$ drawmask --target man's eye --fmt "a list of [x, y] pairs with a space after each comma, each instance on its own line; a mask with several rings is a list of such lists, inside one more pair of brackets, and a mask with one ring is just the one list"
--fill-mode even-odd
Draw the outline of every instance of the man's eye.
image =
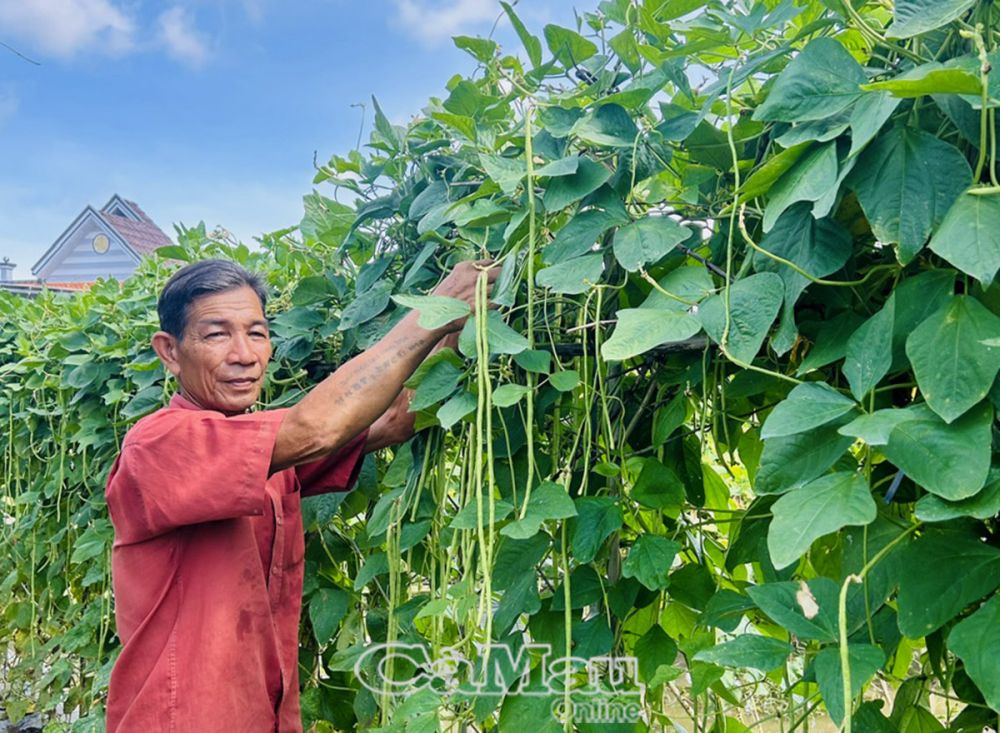
[[225, 336], [225, 333], [220, 331], [215, 331], [217, 332], [211, 332], [206, 335], [206, 338], [213, 338]]
[[267, 338], [269, 334], [262, 332], [257, 331], [255, 332], [251, 332], [251, 336], [259, 338]]

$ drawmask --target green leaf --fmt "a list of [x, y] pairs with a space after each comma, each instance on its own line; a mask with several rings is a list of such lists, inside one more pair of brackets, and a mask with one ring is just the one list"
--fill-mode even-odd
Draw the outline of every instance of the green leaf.
[[[844, 680], [839, 647], [832, 646], [821, 650], [814, 660], [814, 666], [817, 683], [830, 716], [837, 725], [842, 722], [845, 714], [844, 701]], [[867, 683], [885, 663], [885, 653], [878, 647], [866, 644], [849, 644], [848, 649], [848, 667], [850, 674], [850, 687], [852, 700], [859, 695]]]
[[894, 298], [890, 297], [881, 310], [862, 324], [852, 335], [847, 343], [843, 372], [849, 383], [854, 397], [860, 401], [875, 387], [888, 372], [892, 361], [892, 343], [895, 303]]
[[837, 422], [813, 430], [788, 436], [775, 438], [765, 441], [754, 483], [754, 492], [759, 495], [782, 493], [801, 486], [822, 474], [836, 462], [853, 443], [853, 439], [839, 434]]
[[316, 591], [309, 600], [309, 615], [316, 641], [322, 646], [328, 643], [342, 620], [346, 616], [350, 603], [350, 597], [344, 590], [324, 587]]
[[854, 401], [842, 395], [827, 384], [818, 382], [808, 382], [797, 386], [774, 408], [765, 421], [759, 434], [762, 439], [791, 435], [822, 426], [844, 415], [854, 409], [856, 405]]
[[494, 155], [480, 154], [479, 158], [481, 164], [489, 177], [498, 184], [503, 192], [510, 196], [514, 194], [527, 172], [525, 160], [508, 158]]
[[377, 283], [362, 295], [353, 300], [342, 312], [338, 330], [343, 331], [353, 329], [379, 315], [389, 305], [392, 284], [384, 281]]
[[982, 87], [979, 76], [965, 69], [954, 67], [949, 67], [937, 62], [929, 62], [918, 66], [887, 80], [862, 85], [863, 89], [873, 91], [885, 91], [899, 98], [911, 98], [940, 93], [977, 95], [981, 94]]
[[973, 497], [957, 501], [948, 501], [932, 494], [927, 494], [918, 500], [915, 507], [915, 516], [922, 522], [943, 522], [962, 517], [970, 517], [981, 520], [987, 520], [1000, 513], [1000, 469], [991, 469], [986, 486]]
[[579, 294], [587, 291], [592, 287], [600, 282], [604, 267], [603, 254], [592, 254], [573, 258], [545, 268], [538, 272], [536, 276], [536, 284], [541, 287], [545, 287], [557, 293], [568, 294]]
[[778, 77], [764, 103], [758, 107], [753, 116], [754, 120], [770, 120], [790, 122], [822, 119], [839, 113], [861, 96], [860, 85], [869, 81], [863, 69], [842, 44], [832, 38], [818, 38], [809, 43], [792, 61]]
[[779, 570], [797, 561], [818, 538], [849, 525], [864, 526], [875, 520], [877, 509], [866, 479], [858, 473], [839, 472], [822, 477], [780, 497], [772, 507], [773, 518], [768, 533], [768, 548], [773, 565]]
[[631, 492], [631, 497], [639, 503], [647, 507], [660, 510], [679, 507], [685, 503], [686, 497], [684, 484], [673, 470], [654, 458], [644, 460], [642, 468]]
[[744, 201], [761, 196], [769, 192], [777, 180], [797, 162], [811, 147], [808, 143], [802, 143], [781, 151], [766, 159], [746, 180], [740, 188], [740, 200]]
[[529, 33], [524, 24], [509, 3], [500, 1], [500, 3], [519, 38], [524, 46], [533, 67], [537, 67], [541, 64], [542, 58], [542, 50], [541, 41], [536, 37]]
[[913, 418], [913, 413], [900, 409], [884, 409], [859, 416], [849, 423], [840, 428], [838, 432], [842, 435], [859, 438], [871, 446], [879, 446], [887, 444], [892, 430], [900, 424]]
[[419, 314], [417, 322], [420, 327], [430, 330], [435, 330], [457, 319], [467, 316], [471, 310], [469, 304], [461, 300], [449, 297], [432, 295], [416, 295], [398, 294], [392, 296], [392, 300], [403, 307], [417, 310]]
[[[504, 354], [515, 355], [528, 349], [529, 344], [526, 338], [508, 325], [498, 311], [490, 310], [487, 314], [487, 337], [489, 352], [493, 354]], [[459, 340], [459, 346], [463, 353], [473, 357], [476, 353], [475, 336], [477, 325], [477, 317], [473, 316], [467, 320]]]
[[633, 652], [638, 663], [639, 679], [648, 685], [654, 678], [660, 666], [673, 663], [678, 653], [677, 644], [657, 622], [637, 640], [633, 648]]
[[574, 500], [577, 512], [572, 538], [573, 557], [580, 563], [589, 563], [593, 561], [598, 551], [608, 537], [621, 528], [623, 521], [621, 509], [614, 497], [603, 496], [601, 497], [578, 497]]
[[522, 352], [513, 357], [516, 364], [528, 372], [543, 374], [548, 374], [551, 369], [551, 355], [549, 352], [535, 349]]
[[950, 621], [968, 605], [985, 596], [1000, 586], [1000, 550], [983, 542], [973, 534], [951, 530], [930, 529], [900, 553], [899, 564], [898, 622], [900, 631], [909, 638], [916, 639], [926, 636]]
[[470, 414], [477, 408], [477, 397], [466, 390], [454, 396], [442, 405], [437, 411], [436, 416], [441, 425], [444, 430], [448, 430], [460, 421], [461, 419]]
[[880, 131], [885, 123], [900, 104], [901, 99], [884, 92], [866, 93], [857, 101], [852, 110], [850, 119], [851, 133], [851, 146], [848, 157], [853, 157], [863, 149]]
[[1000, 596], [995, 595], [974, 613], [957, 624], [951, 631], [948, 637], [948, 648], [965, 663], [965, 671], [983, 694], [987, 704], [994, 710], [1000, 709], [1000, 657], [996, 652], [1000, 639]]
[[797, 371], [797, 375], [801, 376], [813, 370], [827, 365], [844, 357], [848, 341], [861, 322], [861, 317], [851, 311], [847, 311], [823, 323], [815, 343], [802, 361]]
[[683, 392], [679, 392], [666, 406], [658, 409], [654, 415], [652, 433], [652, 445], [658, 447], [666, 442], [669, 437], [683, 424], [686, 418], [687, 406], [686, 396]]
[[620, 228], [615, 234], [613, 246], [615, 257], [626, 270], [634, 272], [649, 264], [657, 262], [677, 246], [691, 236], [691, 230], [682, 226], [668, 216], [648, 216]]
[[[454, 529], [465, 530], [477, 529], [480, 525], [478, 521], [478, 514], [480, 510], [475, 500], [472, 500], [457, 513], [448, 526]], [[494, 515], [495, 521], [500, 521], [507, 517], [514, 509], [512, 504], [502, 499], [497, 499], [494, 503]], [[481, 509], [483, 516], [483, 527], [487, 527], [489, 520], [489, 504], [484, 500]]]
[[694, 660], [734, 668], [752, 668], [767, 672], [782, 667], [793, 650], [790, 644], [773, 638], [754, 634], [745, 634], [710, 648], [701, 650], [694, 655]]
[[657, 281], [659, 288], [652, 288], [640, 307], [661, 310], [687, 311], [693, 305], [703, 300], [715, 291], [715, 286], [707, 269], [699, 264], [689, 266], [679, 266]]
[[[783, 296], [784, 284], [779, 276], [766, 272], [752, 275], [737, 281], [730, 288], [729, 298], [730, 310], [730, 327], [728, 335], [728, 351], [739, 361], [750, 362], [758, 353], [781, 306]], [[697, 316], [708, 335], [717, 343], [721, 343], [725, 328], [725, 309], [724, 296], [720, 294], [710, 298], [700, 305]]]
[[893, 429], [882, 451], [891, 462], [904, 471], [912, 480], [932, 493], [952, 501], [964, 499], [975, 495], [985, 484], [990, 469], [992, 408], [987, 402], [983, 402], [949, 425], [923, 404], [905, 409], [913, 416]]
[[532, 390], [528, 387], [523, 385], [513, 384], [503, 384], [495, 389], [492, 394], [492, 404], [497, 407], [509, 407], [519, 402], [523, 396]]
[[837, 641], [838, 635], [838, 625], [837, 614], [839, 590], [835, 582], [828, 578], [820, 577], [804, 582], [774, 582], [747, 587], [747, 593], [758, 608], [776, 623], [800, 639], [827, 642]]
[[906, 38], [936, 29], [958, 18], [975, 4], [975, 0], [895, 0], [893, 14], [893, 23], [887, 30], [886, 35], [891, 38]]
[[765, 232], [770, 231], [784, 211], [794, 204], [801, 201], [815, 202], [823, 198], [837, 181], [838, 175], [838, 163], [836, 143], [831, 141], [814, 148], [778, 179], [768, 194], [768, 202], [763, 219], [763, 228]]
[[564, 392], [569, 392], [576, 388], [580, 381], [580, 374], [575, 370], [564, 370], [553, 373], [549, 378], [549, 382], [557, 391]]
[[931, 240], [930, 249], [960, 270], [977, 279], [987, 288], [992, 282], [1000, 266], [1000, 198], [995, 195], [976, 195], [966, 192], [958, 198], [945, 215], [943, 220]]
[[494, 41], [487, 39], [459, 35], [452, 38], [453, 42], [458, 49], [468, 51], [474, 58], [482, 63], [487, 63], [492, 60], [498, 48], [498, 44]]
[[550, 181], [543, 197], [543, 205], [548, 212], [556, 212], [581, 199], [600, 188], [611, 176], [611, 171], [605, 166], [586, 157], [580, 157], [577, 173], [570, 175], [557, 177]]
[[574, 124], [571, 134], [575, 135], [583, 142], [589, 145], [628, 148], [632, 148], [639, 131], [628, 112], [618, 104], [605, 104], [589, 112]]
[[669, 584], [669, 572], [674, 558], [681, 548], [680, 544], [661, 536], [641, 533], [630, 550], [622, 566], [622, 576], [626, 578], [635, 578], [647, 588], [654, 591], [664, 589]]
[[369, 555], [362, 566], [359, 570], [354, 581], [354, 591], [360, 591], [374, 578], [389, 572], [389, 566], [388, 559], [385, 553], [380, 551]]
[[573, 501], [569, 496], [564, 486], [550, 481], [545, 481], [534, 488], [529, 499], [528, 506], [523, 519], [519, 519], [509, 524], [500, 530], [500, 534], [515, 539], [521, 540], [530, 538], [538, 532], [543, 521], [561, 519], [576, 516], [577, 511]]
[[537, 177], [556, 177], [574, 174], [578, 171], [580, 159], [579, 155], [571, 155], [551, 162], [535, 170], [533, 174]]
[[716, 592], [709, 600], [700, 619], [700, 623], [707, 626], [718, 628], [728, 633], [734, 632], [739, 626], [746, 612], [754, 608], [753, 602], [746, 596], [731, 590], [723, 588]]
[[549, 49], [557, 61], [564, 67], [568, 69], [577, 65], [595, 55], [598, 51], [597, 45], [574, 31], [552, 24], [544, 26], [544, 35]]
[[698, 321], [687, 313], [669, 310], [655, 310], [651, 308], [620, 309], [617, 313], [618, 323], [611, 337], [601, 345], [601, 355], [607, 361], [619, 361], [635, 357], [663, 344], [686, 340], [696, 334], [700, 329]]
[[435, 363], [422, 375], [409, 404], [409, 411], [414, 412], [425, 409], [447, 398], [454, 392], [463, 376], [464, 371], [446, 360]]
[[555, 233], [555, 238], [542, 251], [543, 262], [548, 265], [553, 265], [590, 252], [601, 236], [611, 227], [627, 223], [628, 219], [617, 212], [591, 209], [575, 215]]
[[963, 154], [952, 145], [926, 132], [912, 128], [899, 127], [882, 134], [861, 154], [857, 165], [847, 179], [848, 185], [855, 191], [875, 235], [881, 242], [898, 244], [897, 257], [902, 264], [907, 264], [914, 258], [955, 201], [971, 182], [971, 169]]
[[929, 406], [949, 424], [984, 398], [993, 384], [1000, 369], [1000, 348], [983, 345], [983, 341], [1000, 332], [1000, 319], [971, 296], [954, 296], [946, 306], [930, 316], [912, 332], [906, 342], [906, 353], [912, 365], [921, 393]]

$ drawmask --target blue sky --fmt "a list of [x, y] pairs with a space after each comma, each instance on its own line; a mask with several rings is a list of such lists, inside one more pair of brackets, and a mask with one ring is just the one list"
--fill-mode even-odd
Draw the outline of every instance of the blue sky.
[[[495, 0], [169, 0], [0, 0], [0, 40], [40, 63], [36, 67], [0, 47], [0, 253], [19, 264], [14, 277], [30, 278], [30, 267], [87, 203], [100, 207], [115, 192], [137, 201], [170, 236], [175, 222], [221, 225], [249, 243], [254, 235], [299, 221], [302, 195], [311, 190], [313, 152], [322, 160], [354, 148], [362, 118], [358, 105], [375, 95], [389, 117], [400, 124], [419, 112], [429, 96], [441, 94], [450, 75], [474, 69], [474, 60], [452, 46], [451, 35], [488, 35], [501, 10]], [[517, 11], [538, 35], [546, 22], [574, 25], [573, 1], [566, 0], [520, 0]], [[495, 36], [506, 49], [519, 50], [519, 43], [507, 23], [500, 23]], [[582, 1], [585, 11], [598, 3]]]

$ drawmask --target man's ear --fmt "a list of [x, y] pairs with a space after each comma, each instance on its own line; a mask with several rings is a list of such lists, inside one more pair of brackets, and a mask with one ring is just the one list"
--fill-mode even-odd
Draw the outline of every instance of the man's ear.
[[164, 331], [157, 331], [152, 337], [151, 344], [153, 349], [163, 364], [175, 377], [179, 377], [180, 369], [178, 354], [179, 345], [177, 339], [171, 334]]

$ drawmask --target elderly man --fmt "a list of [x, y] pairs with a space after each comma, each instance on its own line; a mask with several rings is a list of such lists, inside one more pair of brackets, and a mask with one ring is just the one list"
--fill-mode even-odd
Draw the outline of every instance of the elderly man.
[[[253, 412], [271, 353], [264, 289], [258, 277], [227, 261], [207, 260], [182, 267], [167, 283], [158, 302], [161, 329], [152, 338], [153, 349], [180, 385], [168, 406], [140, 420], [127, 434], [107, 481], [106, 497], [115, 532], [112, 563], [117, 628], [123, 647], [111, 674], [106, 729], [112, 733], [289, 733], [301, 731], [296, 646], [305, 563], [300, 497], [349, 489], [356, 477], [364, 453], [408, 439], [414, 429], [402, 384], [437, 344], [462, 327], [460, 320], [432, 332], [419, 326], [415, 312], [408, 314], [380, 342], [336, 370], [291, 408]], [[434, 292], [472, 303], [481, 263], [461, 263]]]

